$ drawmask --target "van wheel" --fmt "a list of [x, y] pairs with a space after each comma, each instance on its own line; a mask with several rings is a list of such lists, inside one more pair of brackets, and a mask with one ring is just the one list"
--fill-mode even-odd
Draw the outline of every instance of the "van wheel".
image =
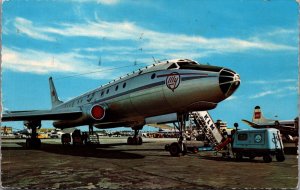
[[241, 161], [243, 159], [243, 155], [240, 153], [236, 153], [236, 160]]
[[279, 162], [283, 162], [285, 160], [285, 156], [282, 154], [277, 154], [276, 156], [276, 160]]
[[272, 162], [272, 158], [271, 155], [265, 155], [264, 154], [263, 159], [265, 163], [268, 163]]

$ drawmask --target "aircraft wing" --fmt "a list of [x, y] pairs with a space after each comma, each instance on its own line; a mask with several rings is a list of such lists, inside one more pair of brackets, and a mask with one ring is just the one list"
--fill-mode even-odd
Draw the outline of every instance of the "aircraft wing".
[[16, 111], [4, 112], [1, 117], [1, 121], [16, 121], [35, 120], [63, 120], [74, 119], [79, 117], [83, 114], [81, 110], [76, 108], [71, 108], [73, 109], [52, 110], [38, 110], [20, 111]]
[[257, 124], [244, 119], [242, 119], [243, 122], [250, 126], [256, 128], [254, 127], [259, 127], [259, 125]]

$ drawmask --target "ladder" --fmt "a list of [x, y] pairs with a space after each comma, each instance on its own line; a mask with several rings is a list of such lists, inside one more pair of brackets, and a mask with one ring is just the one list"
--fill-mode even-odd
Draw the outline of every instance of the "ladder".
[[222, 141], [223, 137], [220, 133], [213, 121], [210, 115], [207, 111], [199, 111], [195, 112], [191, 112], [192, 119], [195, 124], [205, 135], [210, 142], [213, 148], [218, 146]]

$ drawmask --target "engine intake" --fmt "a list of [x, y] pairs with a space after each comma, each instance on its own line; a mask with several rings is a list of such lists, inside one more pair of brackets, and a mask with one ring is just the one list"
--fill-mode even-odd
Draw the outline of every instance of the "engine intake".
[[100, 105], [96, 105], [92, 106], [92, 107], [90, 111], [90, 114], [93, 119], [98, 120], [102, 120], [105, 116], [105, 108]]

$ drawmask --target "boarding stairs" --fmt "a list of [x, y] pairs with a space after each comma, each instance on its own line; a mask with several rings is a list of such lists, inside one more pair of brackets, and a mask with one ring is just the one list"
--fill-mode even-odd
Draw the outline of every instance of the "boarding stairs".
[[192, 112], [190, 116], [192, 120], [199, 130], [201, 130], [205, 135], [209, 141], [214, 150], [218, 151], [223, 149], [226, 145], [230, 143], [232, 141], [229, 139], [223, 140], [223, 137], [219, 130], [214, 123], [212, 118], [208, 112], [206, 111], [199, 111], [195, 112]]

